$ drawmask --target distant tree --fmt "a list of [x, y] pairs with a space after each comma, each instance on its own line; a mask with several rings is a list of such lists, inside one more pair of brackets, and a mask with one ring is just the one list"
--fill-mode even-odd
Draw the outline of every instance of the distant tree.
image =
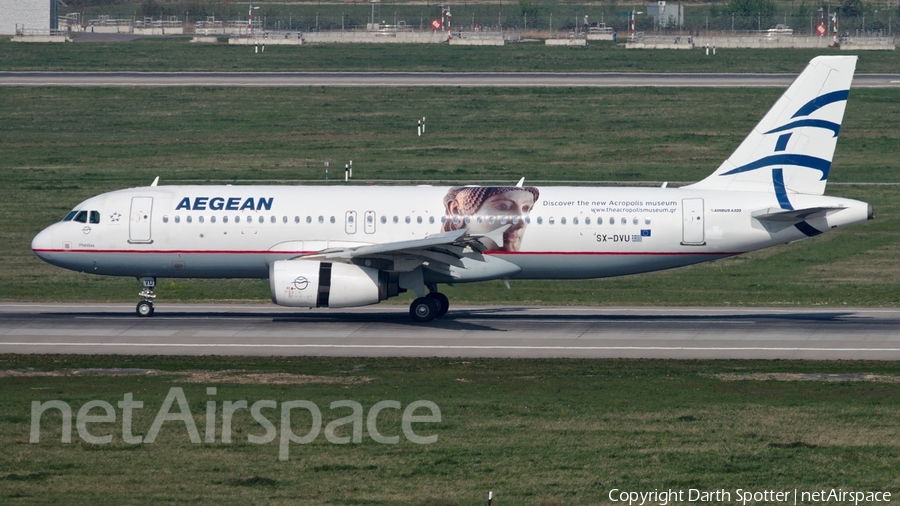
[[806, 0], [802, 0], [799, 4], [793, 14], [794, 17], [800, 17], [805, 18], [813, 14], [813, 9], [811, 5]]
[[736, 16], [748, 17], [760, 15], [764, 17], [770, 17], [774, 15], [775, 11], [775, 3], [771, 0], [730, 0], [728, 5], [731, 12], [734, 12]]
[[736, 27], [743, 29], [756, 29], [771, 26], [775, 11], [775, 5], [773, 0], [730, 0], [728, 4], [728, 10], [734, 14], [736, 19]]
[[143, 16], [152, 17], [160, 14], [159, 5], [156, 0], [143, 0], [141, 4], [140, 10], [140, 14]]
[[861, 16], [863, 13], [864, 6], [862, 0], [841, 0], [839, 9], [838, 10], [843, 17], [850, 18], [855, 18]]

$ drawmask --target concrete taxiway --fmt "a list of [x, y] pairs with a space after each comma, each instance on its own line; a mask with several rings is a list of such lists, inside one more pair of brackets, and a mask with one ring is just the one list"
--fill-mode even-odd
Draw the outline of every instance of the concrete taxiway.
[[131, 304], [44, 304], [0, 303], [0, 353], [155, 354], [178, 355], [211, 355], [416, 356], [479, 357], [661, 358], [700, 359], [715, 358], [881, 360], [900, 360], [900, 309], [661, 308], [657, 307], [454, 307], [445, 317], [426, 324], [411, 323], [405, 306], [382, 305], [349, 310], [299, 310], [268, 305], [207, 305], [157, 304], [155, 317], [137, 318]]
[[[193, 86], [264, 87], [298, 87], [321, 86], [354, 87], [404, 87], [427, 86], [477, 87], [762, 87], [787, 88], [794, 80], [797, 74], [677, 74], [655, 73], [474, 73], [396, 72], [313, 72], [303, 73], [253, 72], [231, 73], [204, 72], [0, 72], [0, 86], [64, 86], [111, 87], [146, 86], [150, 87]], [[855, 74], [852, 88], [900, 88], [900, 74]]]

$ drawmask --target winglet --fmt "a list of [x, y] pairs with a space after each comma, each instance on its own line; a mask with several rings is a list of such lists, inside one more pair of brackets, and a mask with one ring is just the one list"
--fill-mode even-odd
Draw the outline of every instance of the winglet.
[[516, 185], [516, 187], [523, 187], [525, 179], [525, 177], [522, 177], [518, 182]]
[[151, 184], [150, 186], [152, 187], [156, 187], [158, 184], [160, 178], [157, 176]]
[[468, 234], [472, 237], [477, 238], [486, 238], [492, 241], [498, 245], [503, 248], [504, 242], [503, 236], [507, 229], [511, 227], [511, 224], [507, 224], [507, 225], [500, 227], [485, 234]]

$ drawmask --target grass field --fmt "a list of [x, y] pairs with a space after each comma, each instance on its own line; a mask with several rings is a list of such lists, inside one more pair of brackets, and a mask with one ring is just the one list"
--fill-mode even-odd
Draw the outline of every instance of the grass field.
[[[133, 301], [136, 281], [76, 274], [39, 262], [30, 251], [31, 237], [82, 200], [103, 191], [148, 184], [158, 175], [163, 183], [322, 180], [325, 160], [336, 168], [352, 158], [357, 178], [387, 180], [423, 179], [456, 182], [535, 180], [691, 181], [702, 178], [726, 158], [779, 95], [779, 90], [569, 89], [369, 89], [364, 93], [344, 88], [280, 89], [38, 89], [0, 88], [4, 120], [0, 126], [0, 240], [0, 300]], [[900, 268], [895, 260], [900, 246], [900, 186], [843, 186], [831, 184], [829, 193], [870, 201], [876, 208], [876, 220], [800, 243], [686, 269], [615, 279], [561, 283], [515, 282], [509, 291], [498, 282], [453, 287], [447, 291], [456, 303], [612, 304], [831, 305], [897, 306], [900, 301]], [[891, 90], [853, 90], [832, 170], [831, 182], [898, 183], [899, 130], [895, 128], [900, 106]], [[260, 281], [160, 281], [160, 301], [219, 300], [268, 300], [268, 287]], [[428, 135], [415, 137], [416, 117], [428, 116]]]
[[[251, 46], [191, 44], [188, 38], [174, 39], [143, 39], [122, 43], [28, 44], [0, 41], [0, 71], [207, 71], [240, 72], [276, 71], [283, 72], [316, 71], [397, 71], [468, 72], [500, 71], [581, 72], [756, 72], [799, 73], [813, 57], [822, 54], [838, 54], [838, 50], [762, 49], [719, 49], [715, 57], [707, 57], [701, 48], [691, 51], [652, 51], [626, 50], [623, 45], [614, 46], [610, 43], [593, 43], [586, 47], [548, 47], [540, 43], [520, 43], [497, 47], [450, 46], [443, 44], [330, 44], [299, 46], [268, 46], [264, 54], [255, 54]], [[860, 51], [857, 69], [858, 73], [896, 73], [900, 67], [900, 54], [896, 51]]]
[[[217, 504], [451, 505], [484, 504], [489, 490], [495, 492], [495, 505], [608, 504], [609, 490], [651, 491], [655, 489], [798, 490], [896, 491], [900, 485], [900, 389], [900, 367], [891, 363], [756, 361], [505, 360], [155, 357], [27, 356], [0, 355], [0, 501], [5, 504], [157, 504], [171, 502]], [[350, 411], [329, 409], [331, 401], [358, 401], [366, 411], [381, 400], [398, 400], [404, 408], [415, 400], [430, 400], [441, 409], [441, 422], [413, 425], [419, 435], [438, 435], [436, 444], [417, 445], [401, 437], [399, 444], [377, 444], [365, 428], [361, 443], [340, 445], [327, 442], [323, 431], [310, 445], [290, 444], [288, 461], [278, 460], [279, 443], [249, 444], [247, 437], [266, 433], [243, 409], [233, 416], [233, 443], [221, 442], [223, 401], [310, 400], [322, 410], [323, 426]], [[144, 407], [134, 411], [133, 435], [145, 436], [171, 387], [182, 387], [201, 439], [205, 434], [207, 401], [217, 401], [215, 443], [191, 443], [183, 421], [167, 422], [153, 444], [128, 444], [123, 441], [122, 410], [116, 407], [130, 391]], [[71, 444], [62, 444], [60, 411], [49, 410], [42, 417], [40, 443], [29, 444], [31, 401], [68, 402], [74, 413], [89, 400], [105, 400], [115, 407], [116, 423], [89, 423], [92, 436], [113, 435], [110, 444], [88, 444], [73, 427]], [[378, 430], [385, 436], [401, 435], [399, 411], [388, 409], [378, 419]], [[298, 436], [310, 430], [311, 419], [296, 409], [290, 425]], [[111, 367], [156, 370], [156, 374], [109, 375]], [[262, 411], [280, 429], [278, 410]], [[97, 374], [72, 372], [87, 368], [108, 369]], [[207, 395], [206, 387], [217, 387], [215, 396]], [[347, 425], [335, 435], [350, 435]]]

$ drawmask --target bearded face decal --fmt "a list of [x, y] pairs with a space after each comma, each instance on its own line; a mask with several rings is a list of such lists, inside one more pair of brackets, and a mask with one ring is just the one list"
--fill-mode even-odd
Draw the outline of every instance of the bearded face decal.
[[486, 234], [502, 227], [508, 227], [503, 234], [503, 245], [485, 237], [481, 240], [489, 250], [519, 252], [526, 225], [526, 219], [539, 197], [539, 190], [534, 187], [455, 187], [450, 189], [444, 198], [445, 211], [447, 218], [441, 231], [451, 231], [465, 228], [474, 234]]

